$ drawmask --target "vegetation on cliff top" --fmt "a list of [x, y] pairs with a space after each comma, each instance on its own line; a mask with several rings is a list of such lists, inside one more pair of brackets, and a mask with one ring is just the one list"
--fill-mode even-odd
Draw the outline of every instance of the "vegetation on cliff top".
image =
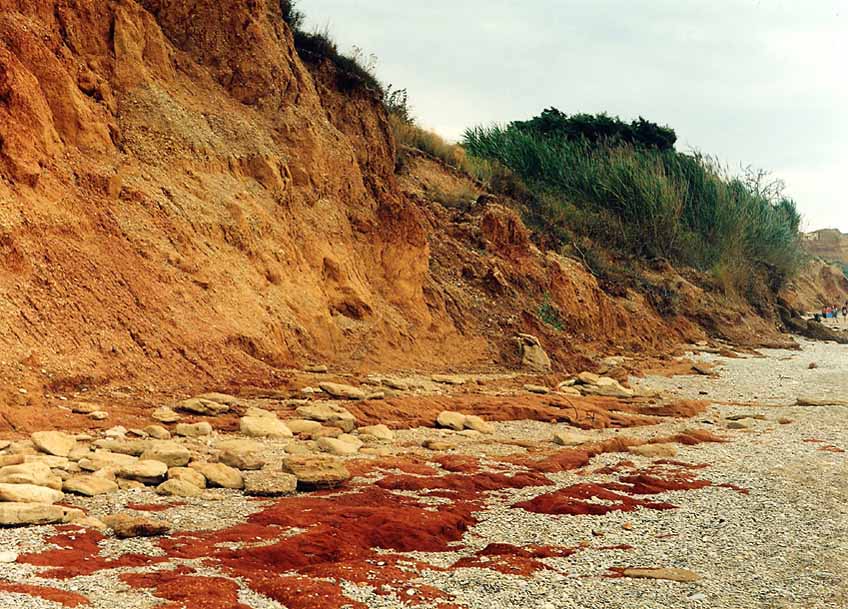
[[799, 241], [800, 218], [794, 202], [777, 189], [762, 190], [754, 180], [731, 175], [715, 161], [699, 153], [681, 153], [674, 150], [675, 131], [641, 119], [629, 124], [605, 115], [577, 115], [570, 118], [553, 108], [528, 121], [518, 121], [505, 126], [474, 127], [465, 132], [462, 144], [469, 154], [503, 165], [526, 185], [531, 212], [537, 226], [564, 243], [584, 236], [609, 248], [646, 258], [661, 258], [721, 275], [733, 274], [735, 282], [744, 283], [755, 271], [764, 269], [774, 290], [795, 272], [802, 257]]

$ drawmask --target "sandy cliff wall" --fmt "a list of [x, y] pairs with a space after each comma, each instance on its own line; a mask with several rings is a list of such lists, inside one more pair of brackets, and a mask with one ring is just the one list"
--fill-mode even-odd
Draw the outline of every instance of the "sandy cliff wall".
[[[0, 387], [43, 386], [50, 390], [104, 383], [138, 388], [217, 387], [248, 383], [274, 385], [289, 367], [320, 360], [347, 369], [476, 368], [517, 364], [515, 332], [540, 334], [558, 369], [585, 364], [588, 357], [607, 351], [657, 352], [704, 334], [690, 319], [660, 317], [638, 294], [621, 300], [609, 297], [580, 263], [536, 250], [516, 213], [500, 206], [459, 215], [433, 202], [395, 176], [395, 148], [382, 106], [365, 91], [342, 93], [333, 84], [331, 65], [304, 66], [294, 49], [292, 37], [272, 0], [0, 0]], [[537, 313], [547, 301], [561, 318], [561, 330], [540, 322]], [[456, 179], [437, 167], [420, 166], [421, 179]]]

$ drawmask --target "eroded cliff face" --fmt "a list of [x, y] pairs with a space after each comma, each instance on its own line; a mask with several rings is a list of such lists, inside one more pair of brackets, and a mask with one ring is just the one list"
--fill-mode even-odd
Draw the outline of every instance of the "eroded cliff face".
[[[304, 66], [294, 49], [292, 37], [272, 0], [0, 0], [0, 375], [3, 387], [45, 386], [47, 391], [97, 384], [156, 389], [279, 383], [287, 368], [321, 360], [342, 369], [476, 369], [517, 365], [515, 332], [538, 333], [560, 371], [606, 351], [658, 352], [704, 335], [689, 319], [662, 319], [639, 295], [613, 300], [580, 263], [536, 250], [516, 213], [499, 205], [471, 215], [458, 215], [430, 201], [395, 176], [395, 148], [382, 105], [365, 91], [339, 92], [330, 65]], [[546, 298], [559, 313], [564, 330], [539, 322], [538, 307]], [[461, 179], [426, 163], [416, 168], [425, 179]], [[6, 392], [6, 400], [24, 400], [16, 390]]]
[[434, 317], [421, 289], [427, 272], [428, 245], [416, 210], [394, 192], [392, 145], [380, 106], [365, 97], [353, 111], [368, 118], [340, 129], [330, 119], [341, 112], [322, 101], [311, 76], [296, 55], [291, 36], [270, 1], [20, 1], [0, 0], [0, 295], [0, 342], [7, 362], [29, 359], [48, 369], [112, 380], [161, 374], [178, 382], [188, 374], [218, 378], [288, 366], [309, 358], [356, 362], [472, 363], [477, 356], [470, 350], [432, 349], [459, 339], [450, 319]]

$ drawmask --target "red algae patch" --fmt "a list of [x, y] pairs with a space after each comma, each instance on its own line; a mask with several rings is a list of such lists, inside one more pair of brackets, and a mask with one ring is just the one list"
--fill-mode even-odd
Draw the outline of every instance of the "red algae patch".
[[186, 575], [181, 572], [158, 571], [154, 573], [142, 574], [123, 574], [119, 577], [132, 588], [153, 588], [157, 597], [174, 602], [174, 607], [182, 607], [193, 609], [251, 609], [247, 606], [238, 602], [238, 595], [239, 587], [234, 581], [220, 577], [207, 577], [191, 575]]
[[476, 473], [480, 467], [480, 463], [477, 457], [466, 455], [451, 454], [439, 456], [433, 460], [447, 471], [457, 473]]
[[123, 567], [140, 567], [167, 561], [167, 558], [149, 556], [131, 553], [125, 554], [115, 559], [107, 559], [99, 556], [99, 542], [106, 538], [100, 533], [93, 530], [84, 530], [73, 527], [60, 527], [61, 530], [73, 529], [74, 532], [63, 532], [45, 539], [45, 543], [57, 545], [60, 549], [20, 555], [19, 562], [40, 566], [56, 567], [41, 574], [44, 578], [65, 579], [83, 575], [89, 575], [101, 570]]
[[550, 480], [541, 474], [533, 473], [520, 473], [512, 475], [486, 472], [470, 475], [458, 474], [430, 477], [420, 477], [403, 475], [387, 476], [379, 480], [375, 483], [378, 487], [390, 490], [419, 491], [430, 490], [442, 490], [455, 492], [458, 498], [469, 500], [473, 499], [482, 492], [506, 489], [523, 488], [531, 486], [544, 486], [552, 484]]
[[450, 570], [462, 568], [481, 568], [488, 569], [511, 575], [529, 576], [537, 571], [546, 569], [555, 570], [539, 560], [543, 558], [562, 557], [567, 557], [577, 552], [573, 548], [546, 546], [536, 546], [520, 547], [504, 543], [492, 543], [476, 553], [472, 556], [463, 558], [452, 565]]
[[394, 456], [371, 459], [357, 459], [346, 461], [345, 466], [352, 476], [362, 476], [370, 473], [376, 471], [398, 470], [408, 474], [421, 475], [437, 475], [438, 471], [424, 459], [412, 456]]
[[76, 607], [90, 604], [89, 600], [80, 594], [48, 587], [0, 582], [0, 596], [4, 593], [17, 593], [40, 598], [60, 604], [66, 607]]
[[606, 485], [590, 483], [581, 483], [550, 493], [538, 496], [530, 500], [518, 503], [513, 506], [535, 513], [566, 515], [602, 515], [615, 511], [631, 512], [640, 507], [658, 510], [673, 509], [677, 507], [672, 504], [663, 502], [653, 502], [637, 499], [611, 489]]

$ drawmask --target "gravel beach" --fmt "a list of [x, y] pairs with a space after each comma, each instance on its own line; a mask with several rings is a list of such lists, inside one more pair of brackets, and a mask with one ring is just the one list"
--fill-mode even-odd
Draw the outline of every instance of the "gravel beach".
[[[581, 432], [596, 440], [615, 437], [652, 438], [695, 428], [709, 430], [729, 441], [677, 446], [677, 455], [667, 463], [649, 457], [611, 452], [596, 455], [587, 467], [546, 474], [551, 485], [496, 489], [482, 494], [473, 525], [445, 551], [385, 552], [397, 566], [411, 574], [401, 588], [316, 576], [337, 584], [352, 608], [465, 607], [472, 609], [666, 609], [672, 607], [727, 609], [843, 609], [848, 607], [848, 456], [848, 406], [795, 406], [798, 396], [838, 400], [848, 396], [848, 346], [803, 342], [800, 351], [766, 350], [761, 357], [726, 358], [704, 353], [697, 357], [716, 365], [717, 376], [650, 377], [631, 381], [643, 388], [661, 389], [677, 397], [715, 401], [695, 419], [671, 419], [654, 426]], [[100, 557], [119, 557], [130, 552], [168, 560], [143, 567], [123, 566], [68, 578], [45, 576], [45, 568], [18, 561], [0, 565], [0, 584], [26, 584], [82, 594], [94, 609], [140, 609], [188, 607], [275, 609], [286, 606], [260, 593], [248, 581], [199, 558], [169, 558], [157, 539], [106, 539], [99, 542]], [[648, 496], [649, 501], [673, 503], [674, 509], [636, 509], [595, 515], [545, 514], [514, 507], [539, 496], [584, 483], [615, 484], [622, 471], [686, 467], [711, 485], [689, 490], [672, 490]], [[119, 578], [121, 574], [167, 572], [179, 567], [193, 569], [193, 576], [225, 578], [237, 587], [239, 605], [208, 604], [208, 598], [166, 603], [149, 588], [132, 588]], [[232, 526], [275, 502], [250, 500], [233, 491], [218, 490], [157, 513], [185, 530], [209, 530]], [[490, 544], [571, 549], [570, 555], [539, 557], [533, 572], [509, 574], [489, 567], [496, 559], [483, 556], [472, 566], [457, 566], [458, 561], [475, 557]], [[512, 444], [484, 443], [471, 436], [439, 432], [458, 447], [449, 453], [481, 457], [482, 471], [515, 472], [522, 468], [497, 461], [502, 455], [522, 452]], [[22, 554], [52, 549], [44, 542], [56, 529], [46, 526], [0, 530], [0, 548]], [[531, 421], [496, 422], [495, 437], [511, 441], [548, 441], [554, 432], [567, 426]], [[74, 499], [94, 515], [118, 504], [164, 502], [147, 489], [120, 492], [105, 499]], [[70, 605], [0, 588], [0, 609], [58, 609]], [[618, 577], [621, 568], [685, 569], [698, 577], [692, 582]], [[451, 501], [423, 490], [398, 492], [405, 497], [427, 497], [431, 510], [447, 509]], [[398, 431], [396, 443], [411, 445], [427, 434], [427, 429]], [[372, 474], [353, 479], [352, 484], [368, 487], [381, 476]], [[432, 586], [449, 600], [422, 597]], [[299, 528], [280, 532], [279, 539], [302, 532]], [[230, 546], [241, 549], [252, 542], [246, 539]], [[370, 561], [379, 573], [382, 561]]]

